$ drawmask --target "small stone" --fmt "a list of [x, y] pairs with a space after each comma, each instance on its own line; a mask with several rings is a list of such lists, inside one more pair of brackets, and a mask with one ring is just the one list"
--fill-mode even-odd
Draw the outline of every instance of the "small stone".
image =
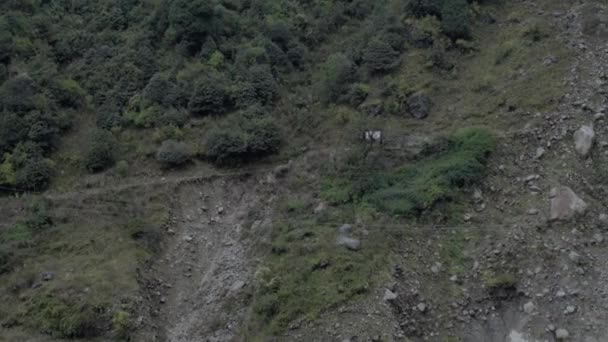
[[465, 222], [467, 222], [471, 221], [471, 220], [473, 217], [473, 215], [469, 213], [465, 213], [463, 218]]
[[450, 280], [450, 281], [454, 282], [458, 281], [458, 279], [457, 275], [454, 275], [449, 278]]
[[224, 207], [220, 207], [217, 209], [217, 213], [220, 215], [223, 214], [224, 210]]
[[602, 234], [598, 233], [595, 233], [593, 237], [596, 242], [598, 243], [602, 243], [604, 240], [604, 238]]
[[339, 236], [336, 241], [337, 246], [341, 246], [345, 247], [350, 250], [356, 251], [360, 249], [361, 245], [361, 244], [360, 240], [344, 236]]
[[54, 273], [52, 272], [43, 272], [41, 276], [43, 281], [50, 281], [54, 279]]
[[324, 202], [320, 202], [315, 208], [313, 211], [314, 214], [319, 214], [326, 210], [327, 208], [327, 204]]
[[534, 312], [535, 308], [535, 307], [534, 303], [530, 302], [528, 302], [524, 304], [523, 309], [526, 314], [532, 314]]
[[527, 214], [530, 215], [537, 215], [541, 212], [537, 209], [531, 209], [529, 210], [528, 210]]
[[430, 268], [432, 273], [434, 274], [438, 274], [440, 271], [440, 266], [436, 264], [437, 265], [434, 265]]
[[427, 309], [427, 305], [424, 303], [419, 303], [417, 306], [417, 308], [419, 311], [424, 313]]
[[345, 235], [353, 234], [352, 233], [352, 226], [349, 224], [343, 224], [339, 229], [339, 233]]
[[555, 331], [555, 333], [556, 339], [560, 340], [564, 340], [568, 338], [569, 338], [569, 333], [566, 329], [560, 328]]
[[191, 236], [185, 236], [184, 239], [185, 242], [189, 242], [193, 241], [193, 237]]
[[593, 145], [595, 138], [595, 133], [593, 127], [588, 125], [584, 125], [574, 133], [575, 149], [580, 156], [586, 157], [588, 156]]
[[245, 282], [241, 280], [236, 280], [230, 288], [230, 292], [235, 292], [239, 291], [243, 288], [244, 288], [246, 284]]
[[389, 289], [385, 289], [384, 298], [383, 296], [384, 301], [391, 302], [397, 299], [398, 297], [398, 295], [390, 290]]
[[603, 213], [599, 215], [599, 220], [602, 224], [607, 225], [608, 225], [608, 214]]
[[161, 297], [159, 301], [160, 301], [161, 304], [163, 304], [167, 302], [167, 298], [163, 296], [164, 297]]
[[556, 294], [557, 299], [558, 298], [562, 298], [566, 296], [566, 294], [563, 290], [559, 290]]
[[543, 157], [545, 153], [545, 149], [542, 147], [538, 147], [535, 153], [534, 159], [539, 159]]
[[576, 312], [576, 307], [571, 305], [567, 306], [564, 312], [564, 313], [568, 315], [571, 314], [572, 314]]
[[570, 260], [574, 263], [578, 265], [582, 264], [582, 258], [580, 254], [574, 251], [571, 251], [568, 256]]

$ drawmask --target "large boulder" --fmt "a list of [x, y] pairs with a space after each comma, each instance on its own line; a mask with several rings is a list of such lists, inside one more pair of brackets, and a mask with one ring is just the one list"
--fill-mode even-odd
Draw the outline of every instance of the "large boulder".
[[407, 103], [408, 111], [414, 118], [418, 119], [422, 119], [426, 118], [429, 114], [432, 106], [432, 103], [429, 97], [425, 93], [419, 92], [412, 95], [407, 99]]
[[586, 211], [588, 206], [584, 201], [573, 192], [573, 190], [565, 186], [559, 186], [551, 190], [550, 195], [551, 206], [550, 213], [550, 220], [555, 221], [567, 221], [572, 219], [578, 215], [583, 215]]
[[584, 157], [588, 156], [594, 143], [595, 137], [595, 133], [593, 127], [588, 125], [583, 125], [580, 129], [575, 132], [574, 135], [575, 148], [578, 154]]

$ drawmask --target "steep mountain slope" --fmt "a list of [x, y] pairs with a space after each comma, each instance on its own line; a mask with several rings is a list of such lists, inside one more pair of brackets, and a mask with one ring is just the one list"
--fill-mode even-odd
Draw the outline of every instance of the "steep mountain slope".
[[[112, 2], [12, 1], [2, 4], [2, 47], [0, 149], [4, 153], [0, 179], [7, 196], [1, 198], [0, 249], [0, 341], [175, 341], [602, 341], [607, 338], [605, 247], [605, 138], [607, 4], [603, 1], [576, 3], [565, 1], [377, 1], [176, 1]], [[382, 131], [382, 143], [363, 140], [365, 130]]]

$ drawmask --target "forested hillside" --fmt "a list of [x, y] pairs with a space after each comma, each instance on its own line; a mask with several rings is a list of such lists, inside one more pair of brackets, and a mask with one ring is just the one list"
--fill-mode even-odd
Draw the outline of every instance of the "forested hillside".
[[[158, 144], [158, 162], [170, 165], [181, 164], [196, 156], [221, 164], [246, 161], [276, 152], [284, 139], [303, 127], [278, 127], [276, 118], [293, 108], [274, 108], [282, 99], [286, 106], [300, 108], [321, 102], [349, 104], [356, 109], [372, 91], [367, 82], [397, 68], [408, 45], [433, 47], [433, 62], [439, 68], [451, 68], [444, 56], [446, 50], [467, 45], [459, 40], [469, 38], [475, 18], [483, 15], [477, 5], [471, 6], [465, 1], [248, 1], [10, 1], [2, 3], [0, 22], [2, 27], [0, 68], [1, 92], [0, 152], [2, 159], [0, 182], [5, 186], [26, 190], [46, 189], [57, 172], [57, 163], [66, 163], [53, 157], [64, 135], [79, 128], [92, 115], [98, 129], [88, 130], [79, 150], [67, 162], [80, 172], [100, 172], [113, 166], [117, 160], [134, 160], [140, 157], [153, 157]], [[214, 121], [219, 127], [199, 136], [190, 129], [193, 119], [225, 117], [235, 112], [226, 122]], [[142, 141], [136, 152], [124, 144], [124, 131], [152, 131], [155, 139]], [[400, 111], [403, 104], [396, 102], [394, 112]]]

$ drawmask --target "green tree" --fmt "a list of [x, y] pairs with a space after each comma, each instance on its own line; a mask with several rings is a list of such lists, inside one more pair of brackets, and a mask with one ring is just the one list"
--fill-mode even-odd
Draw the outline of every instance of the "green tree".
[[441, 12], [441, 27], [444, 33], [452, 39], [469, 38], [470, 36], [470, 32], [471, 18], [469, 5], [467, 0], [445, 0]]
[[115, 161], [115, 155], [114, 150], [116, 146], [115, 140], [112, 134], [108, 130], [99, 129], [92, 134], [89, 146], [84, 157], [84, 167], [90, 172], [100, 172], [112, 166]]
[[182, 142], [178, 142], [174, 140], [165, 140], [161, 145], [156, 154], [156, 160], [168, 166], [178, 166], [183, 164], [191, 160], [193, 153], [190, 147], [186, 143]]

